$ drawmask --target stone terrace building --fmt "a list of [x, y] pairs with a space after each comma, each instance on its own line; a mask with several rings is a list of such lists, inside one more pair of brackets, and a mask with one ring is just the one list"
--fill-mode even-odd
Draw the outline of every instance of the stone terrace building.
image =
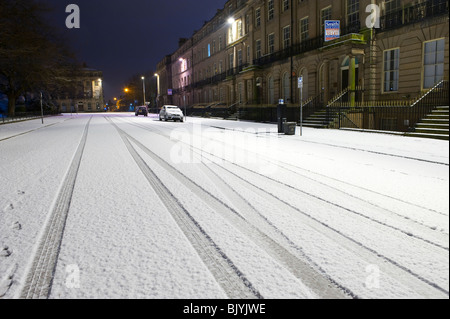
[[83, 67], [77, 75], [72, 78], [70, 83], [67, 88], [63, 88], [56, 99], [59, 110], [64, 113], [67, 112], [100, 112], [104, 111], [103, 82], [103, 73], [97, 70]]
[[[189, 39], [183, 39], [177, 50], [157, 65], [161, 83], [159, 105], [169, 102], [181, 106], [193, 106], [276, 105], [281, 98], [288, 104], [300, 104], [300, 91], [297, 86], [298, 77], [303, 76], [303, 102], [314, 99], [325, 105], [346, 90], [359, 91], [357, 99], [368, 101], [386, 101], [411, 99], [419, 97], [443, 79], [448, 80], [449, 68], [449, 21], [448, 0], [237, 0], [229, 0], [221, 10]], [[325, 20], [340, 20], [340, 38], [327, 43], [324, 39]], [[370, 4], [376, 4], [380, 10], [378, 20], [371, 20], [372, 12], [367, 10]], [[172, 95], [167, 94], [170, 88]]]

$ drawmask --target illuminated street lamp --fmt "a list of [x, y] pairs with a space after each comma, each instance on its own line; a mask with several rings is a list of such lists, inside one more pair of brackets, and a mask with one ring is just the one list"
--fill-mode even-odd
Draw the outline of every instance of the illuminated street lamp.
[[[134, 96], [133, 98], [131, 93], [133, 92], [128, 88], [125, 88], [124, 90], [125, 94], [125, 98], [123, 100], [127, 101], [131, 99], [132, 97], [134, 102]], [[132, 102], [130, 106], [131, 108], [132, 104]], [[126, 104], [125, 105], [126, 107]]]
[[98, 80], [98, 81], [100, 89], [99, 94], [99, 102], [97, 102], [97, 108], [99, 111], [100, 105], [100, 104], [102, 105], [104, 104], [103, 89], [103, 81], [100, 77]]

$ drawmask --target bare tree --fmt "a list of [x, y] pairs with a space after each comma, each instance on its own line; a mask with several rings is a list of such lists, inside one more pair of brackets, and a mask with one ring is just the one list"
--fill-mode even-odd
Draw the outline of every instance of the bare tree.
[[45, 21], [42, 15], [50, 9], [43, 7], [42, 3], [38, 3], [34, 0], [1, 0], [0, 5], [0, 91], [7, 95], [9, 101], [8, 112], [10, 116], [15, 115], [15, 106], [17, 98], [27, 92], [36, 92], [53, 90], [66, 81], [74, 70], [75, 59], [60, 36]]
[[[150, 105], [154, 104], [152, 97], [155, 96], [156, 88], [156, 79], [154, 76], [155, 71], [147, 71], [140, 74], [135, 74], [130, 77], [126, 83], [126, 87], [130, 91], [126, 95], [127, 101], [133, 101], [137, 100], [140, 105], [144, 105], [144, 90], [143, 86], [145, 85], [145, 101], [150, 103]], [[142, 76], [144, 76], [144, 80], [142, 80]]]

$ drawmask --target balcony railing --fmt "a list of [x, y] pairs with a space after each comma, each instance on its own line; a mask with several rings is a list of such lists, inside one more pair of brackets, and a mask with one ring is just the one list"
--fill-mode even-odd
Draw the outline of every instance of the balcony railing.
[[[305, 40], [290, 47], [259, 58], [253, 61], [254, 65], [258, 65], [260, 66], [281, 60], [304, 53], [318, 49], [324, 46], [325, 43], [323, 35], [317, 37]], [[350, 25], [344, 26], [341, 30], [341, 36], [353, 33], [359, 33], [361, 26], [360, 20]]]
[[359, 33], [361, 29], [361, 23], [360, 21], [356, 21], [352, 23], [347, 25], [342, 28], [341, 29], [341, 36], [342, 36], [353, 33]]
[[[0, 112], [0, 125], [3, 124], [17, 122], [41, 118], [42, 116], [41, 112], [16, 112], [14, 116], [10, 116], [6, 114], [4, 114]], [[61, 113], [57, 111], [45, 110], [43, 116], [45, 117], [58, 115]]]

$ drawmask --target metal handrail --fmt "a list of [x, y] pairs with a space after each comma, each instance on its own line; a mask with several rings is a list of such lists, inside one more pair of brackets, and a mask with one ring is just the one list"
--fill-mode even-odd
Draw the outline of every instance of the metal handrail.
[[441, 81], [434, 86], [434, 87], [429, 90], [421, 97], [414, 102], [411, 106], [412, 108], [424, 99], [430, 94], [432, 93], [440, 86], [445, 82], [447, 81], [445, 80], [441, 80]]
[[222, 102], [215, 102], [211, 104], [206, 106], [205, 108], [207, 109], [220, 104]]
[[240, 102], [236, 102], [236, 103], [229, 106], [228, 107], [229, 109], [235, 106], [240, 104]]
[[339, 93], [333, 98], [328, 102], [327, 107], [331, 107], [332, 105], [333, 104], [343, 97], [343, 96], [349, 92], [349, 87], [346, 88]]

